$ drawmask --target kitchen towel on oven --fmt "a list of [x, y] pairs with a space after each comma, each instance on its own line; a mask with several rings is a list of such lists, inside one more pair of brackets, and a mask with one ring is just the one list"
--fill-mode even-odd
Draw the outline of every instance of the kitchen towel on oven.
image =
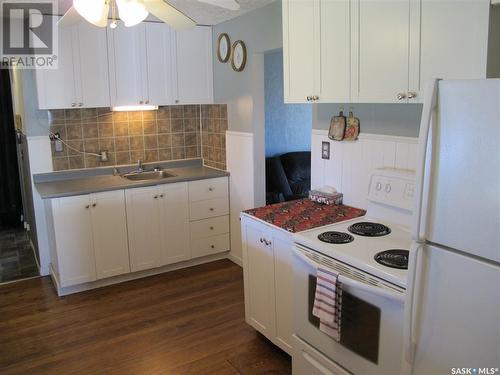
[[338, 280], [338, 274], [329, 269], [319, 267], [317, 268], [316, 289], [313, 311], [312, 314], [320, 319], [320, 330], [337, 341], [340, 341], [341, 327], [342, 286]]

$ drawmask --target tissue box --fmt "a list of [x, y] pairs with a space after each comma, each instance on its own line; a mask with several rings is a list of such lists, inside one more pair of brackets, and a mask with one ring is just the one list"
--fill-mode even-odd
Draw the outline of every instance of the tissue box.
[[310, 200], [321, 204], [332, 205], [332, 204], [337, 205], [341, 205], [343, 201], [343, 194], [341, 193], [327, 193], [317, 190], [311, 190], [309, 193], [309, 198]]

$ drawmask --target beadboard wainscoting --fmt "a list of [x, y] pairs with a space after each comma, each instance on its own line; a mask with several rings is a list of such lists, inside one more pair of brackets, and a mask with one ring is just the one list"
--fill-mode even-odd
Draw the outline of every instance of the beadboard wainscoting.
[[231, 198], [230, 211], [231, 245], [230, 259], [242, 266], [242, 251], [241, 232], [239, 216], [241, 211], [255, 207], [254, 150], [254, 134], [246, 132], [226, 131], [227, 153], [227, 167], [230, 174], [230, 200]]
[[[351, 142], [343, 142], [333, 141], [328, 138], [328, 130], [312, 130], [312, 154], [311, 185], [312, 189], [320, 188], [326, 185], [334, 187], [344, 194], [344, 203], [365, 209], [368, 203], [367, 199], [369, 178], [373, 169], [385, 167], [402, 169], [415, 170], [416, 164], [418, 138], [381, 135], [361, 133], [357, 141]], [[322, 159], [321, 150], [322, 142], [330, 142], [330, 160]]]

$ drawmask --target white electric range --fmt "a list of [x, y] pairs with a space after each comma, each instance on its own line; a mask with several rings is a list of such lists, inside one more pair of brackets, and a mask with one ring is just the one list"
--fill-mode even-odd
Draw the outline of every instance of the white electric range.
[[[294, 234], [294, 326], [295, 342], [293, 360], [293, 374], [305, 374], [325, 373], [384, 375], [399, 374], [401, 352], [403, 344], [403, 313], [407, 274], [407, 265], [411, 241], [410, 228], [412, 217], [413, 195], [415, 180], [414, 172], [391, 169], [378, 169], [373, 172], [368, 188], [369, 203], [366, 216]], [[337, 342], [319, 330], [319, 320], [312, 315], [316, 282], [316, 271], [319, 266], [328, 268], [338, 273], [343, 292], [342, 307], [341, 340]]]

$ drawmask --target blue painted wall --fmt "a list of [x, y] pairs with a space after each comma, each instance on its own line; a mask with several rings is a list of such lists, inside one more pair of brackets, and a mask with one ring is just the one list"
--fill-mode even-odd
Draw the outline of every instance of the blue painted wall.
[[283, 65], [283, 54], [281, 49], [279, 51], [268, 53], [264, 55], [265, 75], [265, 127], [266, 157], [272, 156], [294, 151], [310, 151], [311, 147], [312, 113], [312, 106], [308, 104], [284, 104]]

